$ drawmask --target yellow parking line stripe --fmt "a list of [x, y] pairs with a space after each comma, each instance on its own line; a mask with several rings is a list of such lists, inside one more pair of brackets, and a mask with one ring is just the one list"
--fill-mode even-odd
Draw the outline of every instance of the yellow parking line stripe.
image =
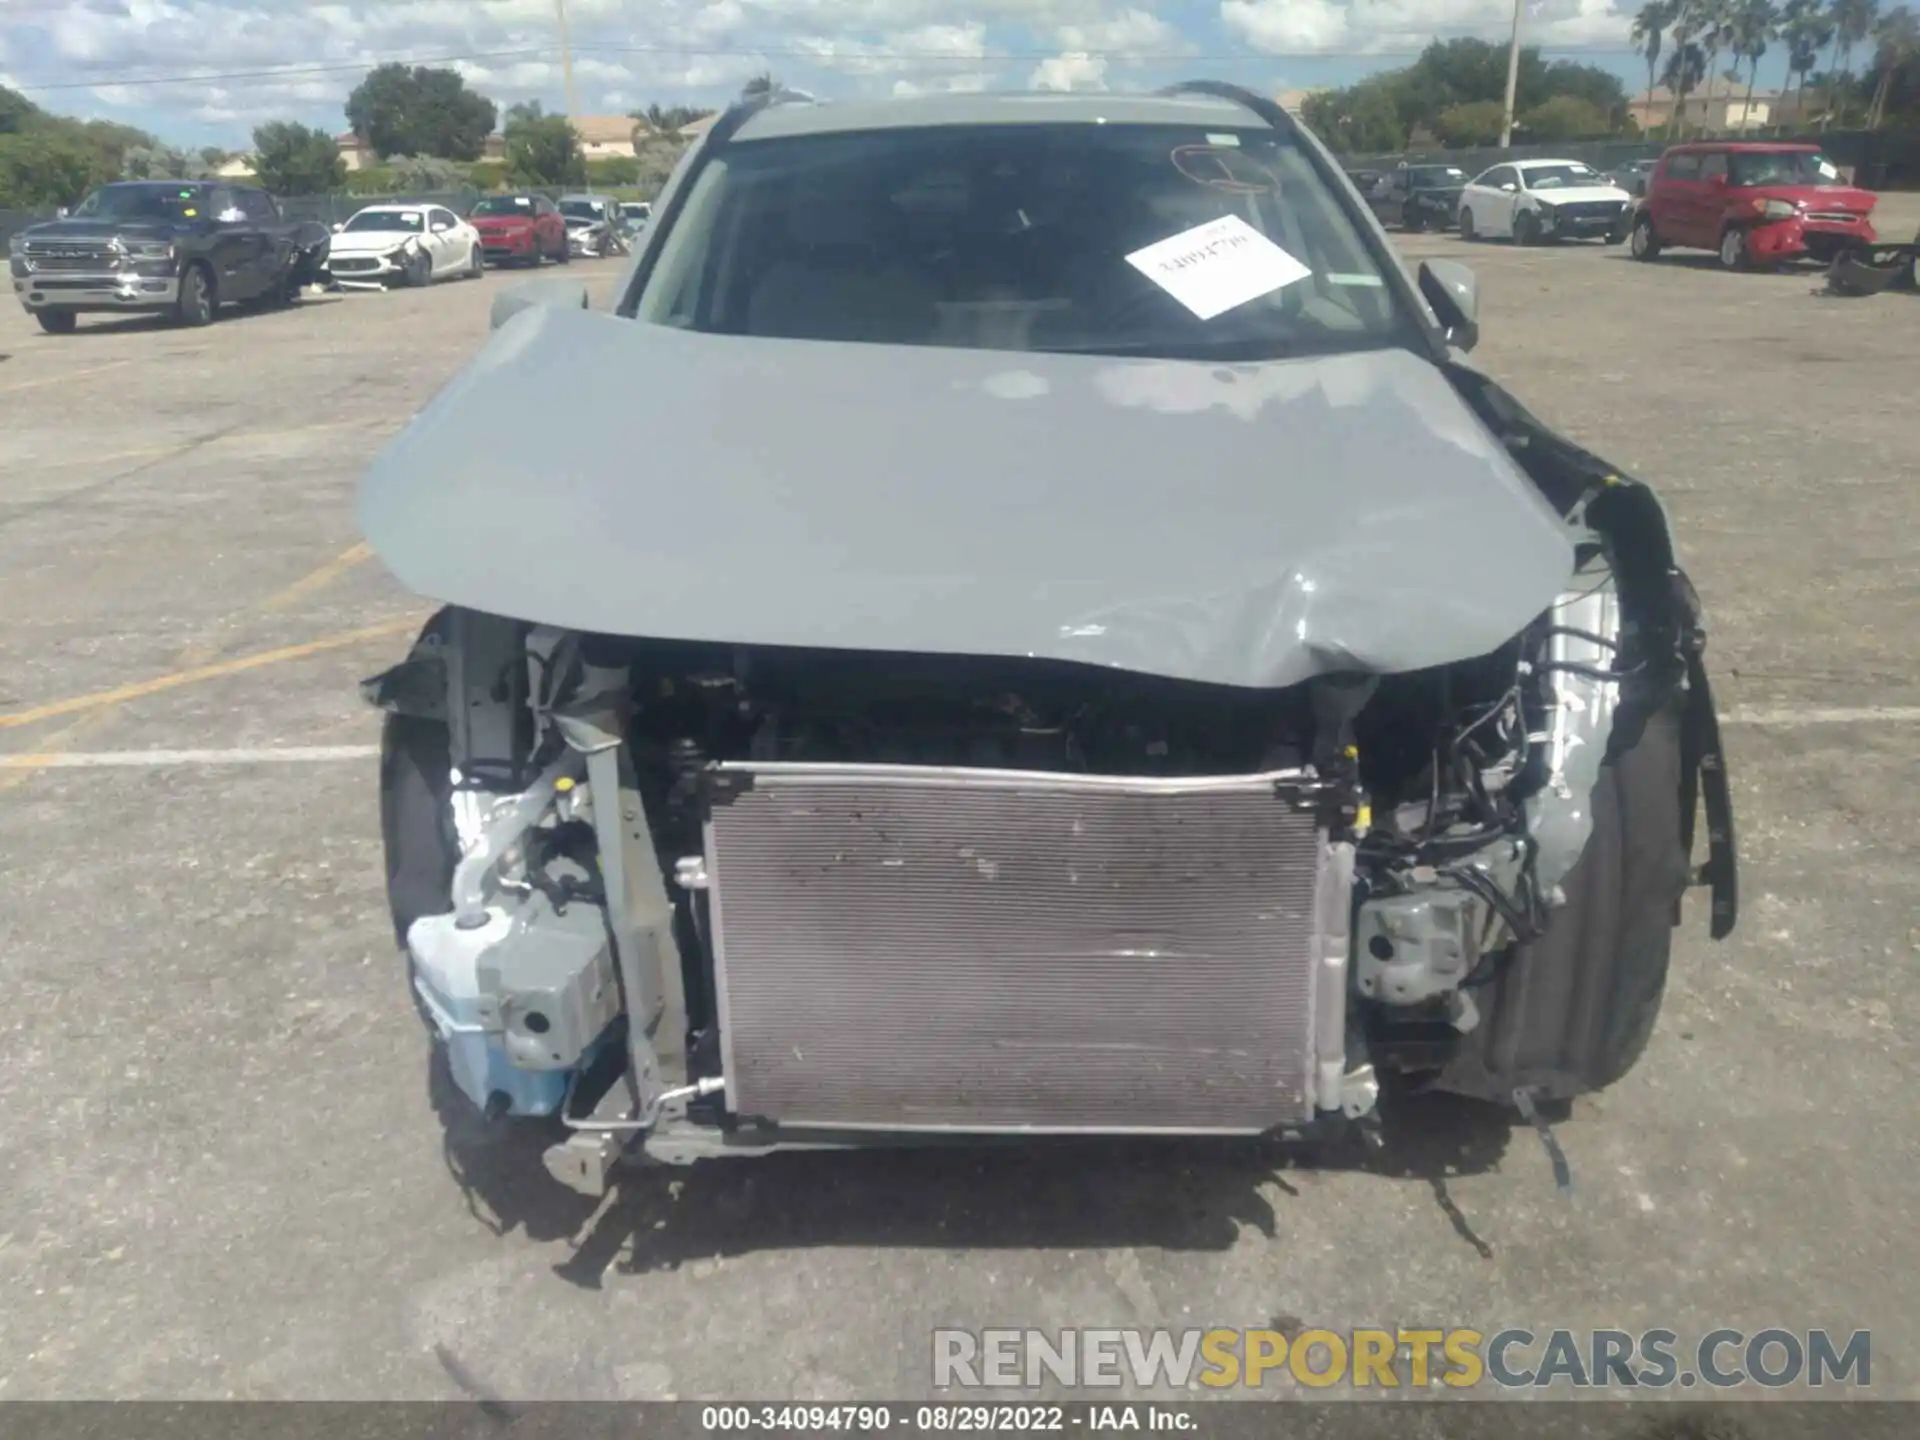
[[109, 690], [40, 705], [27, 710], [0, 715], [0, 729], [13, 728], [40, 721], [116, 705], [180, 687], [303, 658], [418, 628], [427, 619], [424, 613], [395, 618], [373, 625], [251, 655], [193, 667]]

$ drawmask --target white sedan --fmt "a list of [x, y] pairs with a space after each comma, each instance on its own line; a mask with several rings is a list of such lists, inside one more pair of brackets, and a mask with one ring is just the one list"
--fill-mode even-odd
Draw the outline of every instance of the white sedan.
[[424, 285], [445, 278], [480, 278], [484, 267], [482, 241], [478, 231], [446, 207], [426, 204], [368, 206], [334, 229], [328, 269], [335, 282], [352, 288], [382, 288], [391, 284]]
[[1540, 159], [1511, 162], [1493, 166], [1472, 180], [1461, 194], [1458, 216], [1461, 239], [1509, 238], [1526, 246], [1550, 239], [1601, 237], [1614, 244], [1622, 239], [1630, 196], [1585, 163], [1573, 160]]

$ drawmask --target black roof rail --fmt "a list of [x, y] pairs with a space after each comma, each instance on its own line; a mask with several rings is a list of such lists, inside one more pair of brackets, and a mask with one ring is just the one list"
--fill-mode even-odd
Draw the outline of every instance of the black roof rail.
[[709, 131], [706, 144], [715, 149], [727, 143], [750, 118], [773, 105], [794, 103], [813, 104], [821, 103], [810, 93], [777, 86], [772, 89], [741, 97], [728, 106]]
[[1299, 126], [1293, 116], [1271, 99], [1241, 86], [1226, 82], [1202, 79], [1177, 83], [1158, 92], [1165, 96], [1176, 96], [1184, 94], [1208, 96], [1237, 104], [1251, 111], [1278, 132], [1289, 135], [1297, 132]]

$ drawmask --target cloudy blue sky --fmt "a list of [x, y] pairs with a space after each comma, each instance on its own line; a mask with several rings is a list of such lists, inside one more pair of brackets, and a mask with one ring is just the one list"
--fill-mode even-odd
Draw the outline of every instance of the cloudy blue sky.
[[[1369, 71], [1401, 63], [1434, 37], [1506, 36], [1511, 0], [566, 0], [582, 112], [617, 113], [651, 102], [717, 103], [753, 74], [769, 68], [788, 83], [828, 94], [1022, 87], [1128, 88], [1203, 74], [1274, 90], [1350, 81]], [[0, 0], [0, 82], [24, 90], [50, 110], [141, 124], [178, 143], [243, 147], [253, 124], [288, 117], [339, 130], [343, 98], [368, 66], [387, 60], [452, 63], [502, 106], [529, 97], [563, 108], [553, 0]], [[1640, 84], [1645, 73], [1627, 45], [1627, 0], [1528, 0], [1527, 36], [1553, 53], [1591, 59]]]

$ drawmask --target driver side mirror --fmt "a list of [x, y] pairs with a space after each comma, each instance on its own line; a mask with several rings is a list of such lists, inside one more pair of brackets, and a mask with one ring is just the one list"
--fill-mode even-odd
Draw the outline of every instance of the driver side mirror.
[[56, 208], [56, 219], [63, 220], [70, 217], [70, 208], [63, 205]]
[[1725, 172], [1716, 172], [1706, 177], [1709, 185], [1715, 188], [1726, 188], [1729, 184], [1729, 175]]
[[333, 234], [343, 233], [345, 227], [343, 222], [336, 222], [330, 227]]
[[1477, 344], [1479, 336], [1477, 317], [1477, 279], [1472, 269], [1456, 261], [1437, 259], [1422, 262], [1418, 275], [1419, 290], [1443, 326], [1448, 345], [1463, 351], [1471, 351]]
[[1516, 193], [1518, 189], [1516, 182], [1507, 181], [1509, 182], [1502, 182], [1498, 188], [1503, 192], [1512, 193]]

